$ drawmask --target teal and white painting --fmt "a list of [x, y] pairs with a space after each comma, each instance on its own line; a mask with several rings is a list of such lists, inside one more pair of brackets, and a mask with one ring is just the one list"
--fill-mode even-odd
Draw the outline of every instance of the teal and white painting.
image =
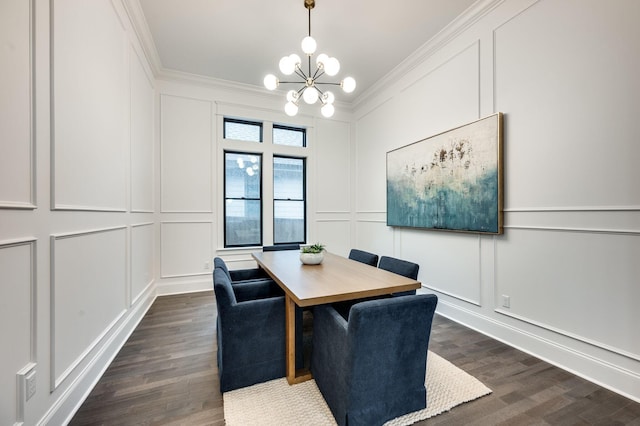
[[392, 226], [496, 234], [503, 233], [502, 218], [502, 113], [498, 113], [476, 121], [397, 149], [387, 153], [387, 225]]

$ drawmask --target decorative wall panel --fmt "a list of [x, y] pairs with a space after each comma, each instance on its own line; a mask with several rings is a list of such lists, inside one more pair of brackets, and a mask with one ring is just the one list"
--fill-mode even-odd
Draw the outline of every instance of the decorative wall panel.
[[480, 305], [481, 284], [480, 267], [481, 263], [480, 252], [480, 236], [468, 236], [456, 234], [449, 236], [438, 233], [428, 233], [412, 230], [403, 230], [400, 244], [402, 257], [420, 264], [419, 278], [423, 285], [463, 301], [476, 305]]
[[212, 250], [212, 224], [208, 222], [192, 222], [161, 222], [161, 278], [209, 274], [212, 270], [205, 268], [206, 264], [210, 266], [213, 259]]
[[311, 244], [318, 242], [326, 246], [326, 249], [330, 252], [340, 255], [346, 256], [351, 248], [350, 243], [350, 239], [348, 238], [350, 226], [349, 222], [346, 220], [335, 220], [327, 221], [319, 220], [316, 224], [318, 237], [314, 240], [307, 242]]
[[121, 227], [80, 233], [51, 236], [51, 364], [52, 384], [55, 388], [64, 380], [104, 336], [127, 308], [127, 264], [128, 250], [126, 227]]
[[23, 0], [2, 0], [0, 4], [0, 68], [2, 75], [0, 79], [0, 208], [35, 208], [35, 178], [32, 121], [32, 42], [32, 20], [31, 16], [32, 2]]
[[637, 17], [640, 13], [640, 3], [627, 1], [615, 8], [604, 2], [591, 1], [578, 12], [572, 2], [540, 1], [495, 30], [495, 108], [507, 112], [505, 169], [509, 192], [505, 194], [506, 208], [593, 208], [611, 206], [640, 206], [640, 192], [637, 187], [640, 177], [640, 146], [637, 142], [640, 131], [640, 122], [637, 117], [640, 88], [640, 50], [636, 41], [640, 39], [640, 28], [637, 24]]
[[640, 343], [636, 324], [640, 323], [636, 302], [640, 299], [640, 287], [638, 283], [640, 272], [640, 235], [594, 232], [533, 229], [508, 229], [508, 238], [497, 243], [496, 254], [496, 305], [501, 306], [501, 295], [510, 296], [510, 309], [500, 308], [503, 313], [516, 316], [524, 320], [640, 360]]
[[0, 412], [0, 424], [13, 424], [22, 418], [23, 402], [16, 385], [16, 374], [27, 365], [35, 360], [35, 303], [36, 299], [35, 262], [35, 240], [30, 240], [14, 242], [0, 242], [0, 310], [0, 333], [4, 350], [0, 351]]
[[350, 127], [348, 123], [327, 120], [317, 122], [316, 133], [317, 141], [314, 146], [315, 150], [318, 183], [315, 187], [318, 192], [316, 210], [320, 212], [350, 212], [351, 193], [350, 176], [351, 168]]
[[53, 207], [59, 209], [98, 210], [124, 211], [127, 207], [126, 172], [129, 164], [128, 125], [129, 106], [128, 89], [128, 47], [125, 31], [110, 0], [98, 0], [89, 2], [82, 0], [52, 0], [52, 125], [53, 129], [52, 156]]
[[161, 212], [212, 212], [212, 187], [213, 183], [212, 158], [212, 152], [214, 141], [212, 131], [213, 126], [212, 103], [208, 101], [165, 95], [161, 95]]

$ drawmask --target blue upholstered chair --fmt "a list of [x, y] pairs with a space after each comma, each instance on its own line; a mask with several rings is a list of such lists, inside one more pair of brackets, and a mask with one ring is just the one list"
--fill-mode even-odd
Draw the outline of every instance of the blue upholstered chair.
[[[413, 279], [417, 279], [419, 269], [419, 265], [415, 263], [387, 256], [381, 256], [378, 268], [382, 269]], [[416, 290], [411, 290], [404, 292], [394, 293], [393, 296], [416, 295]]]
[[[234, 286], [221, 268], [215, 268], [213, 274], [214, 288], [218, 313], [216, 322], [218, 351], [218, 370], [220, 382], [220, 391], [225, 392], [286, 376], [285, 321], [285, 298], [279, 293], [274, 294], [273, 283], [256, 281]], [[297, 367], [302, 366], [302, 309], [296, 309], [296, 339]]]
[[232, 284], [236, 284], [241, 282], [256, 281], [272, 280], [270, 276], [261, 268], [253, 268], [238, 270], [229, 270], [226, 264], [223, 259], [219, 257], [214, 257], [214, 270], [218, 268], [222, 269], [232, 283]]
[[311, 370], [318, 387], [340, 426], [380, 425], [391, 419], [426, 407], [425, 373], [427, 352], [433, 317], [437, 302], [436, 295], [412, 295], [406, 296], [373, 300], [357, 303], [352, 306], [347, 320], [329, 304], [316, 306], [314, 310], [314, 325]]
[[367, 264], [371, 266], [377, 266], [378, 262], [378, 255], [372, 253], [357, 249], [351, 249], [348, 258], [363, 263]]

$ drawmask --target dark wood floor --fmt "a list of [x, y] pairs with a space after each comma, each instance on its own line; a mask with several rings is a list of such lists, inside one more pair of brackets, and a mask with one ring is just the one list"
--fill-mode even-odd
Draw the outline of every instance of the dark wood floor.
[[[215, 333], [215, 300], [212, 292], [159, 297], [151, 308], [70, 423], [70, 425], [224, 425], [223, 406], [217, 375]], [[431, 336], [430, 349], [476, 377], [493, 390], [491, 395], [455, 408], [451, 411], [417, 424], [428, 425], [640, 425], [640, 404], [623, 397], [444, 318], [436, 315]]]

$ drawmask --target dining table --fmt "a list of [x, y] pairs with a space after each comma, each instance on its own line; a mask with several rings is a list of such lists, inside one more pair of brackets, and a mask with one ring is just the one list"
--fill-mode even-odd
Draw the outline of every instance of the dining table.
[[336, 302], [388, 295], [394, 293], [418, 289], [422, 285], [419, 281], [325, 251], [323, 261], [316, 265], [303, 264], [300, 259], [300, 250], [283, 250], [283, 251], [253, 252], [252, 256], [260, 267], [264, 269], [285, 293], [286, 359], [286, 376], [289, 384], [301, 383], [312, 378], [311, 372], [307, 369], [297, 369], [295, 361], [296, 357], [295, 336], [295, 307], [307, 307]]

